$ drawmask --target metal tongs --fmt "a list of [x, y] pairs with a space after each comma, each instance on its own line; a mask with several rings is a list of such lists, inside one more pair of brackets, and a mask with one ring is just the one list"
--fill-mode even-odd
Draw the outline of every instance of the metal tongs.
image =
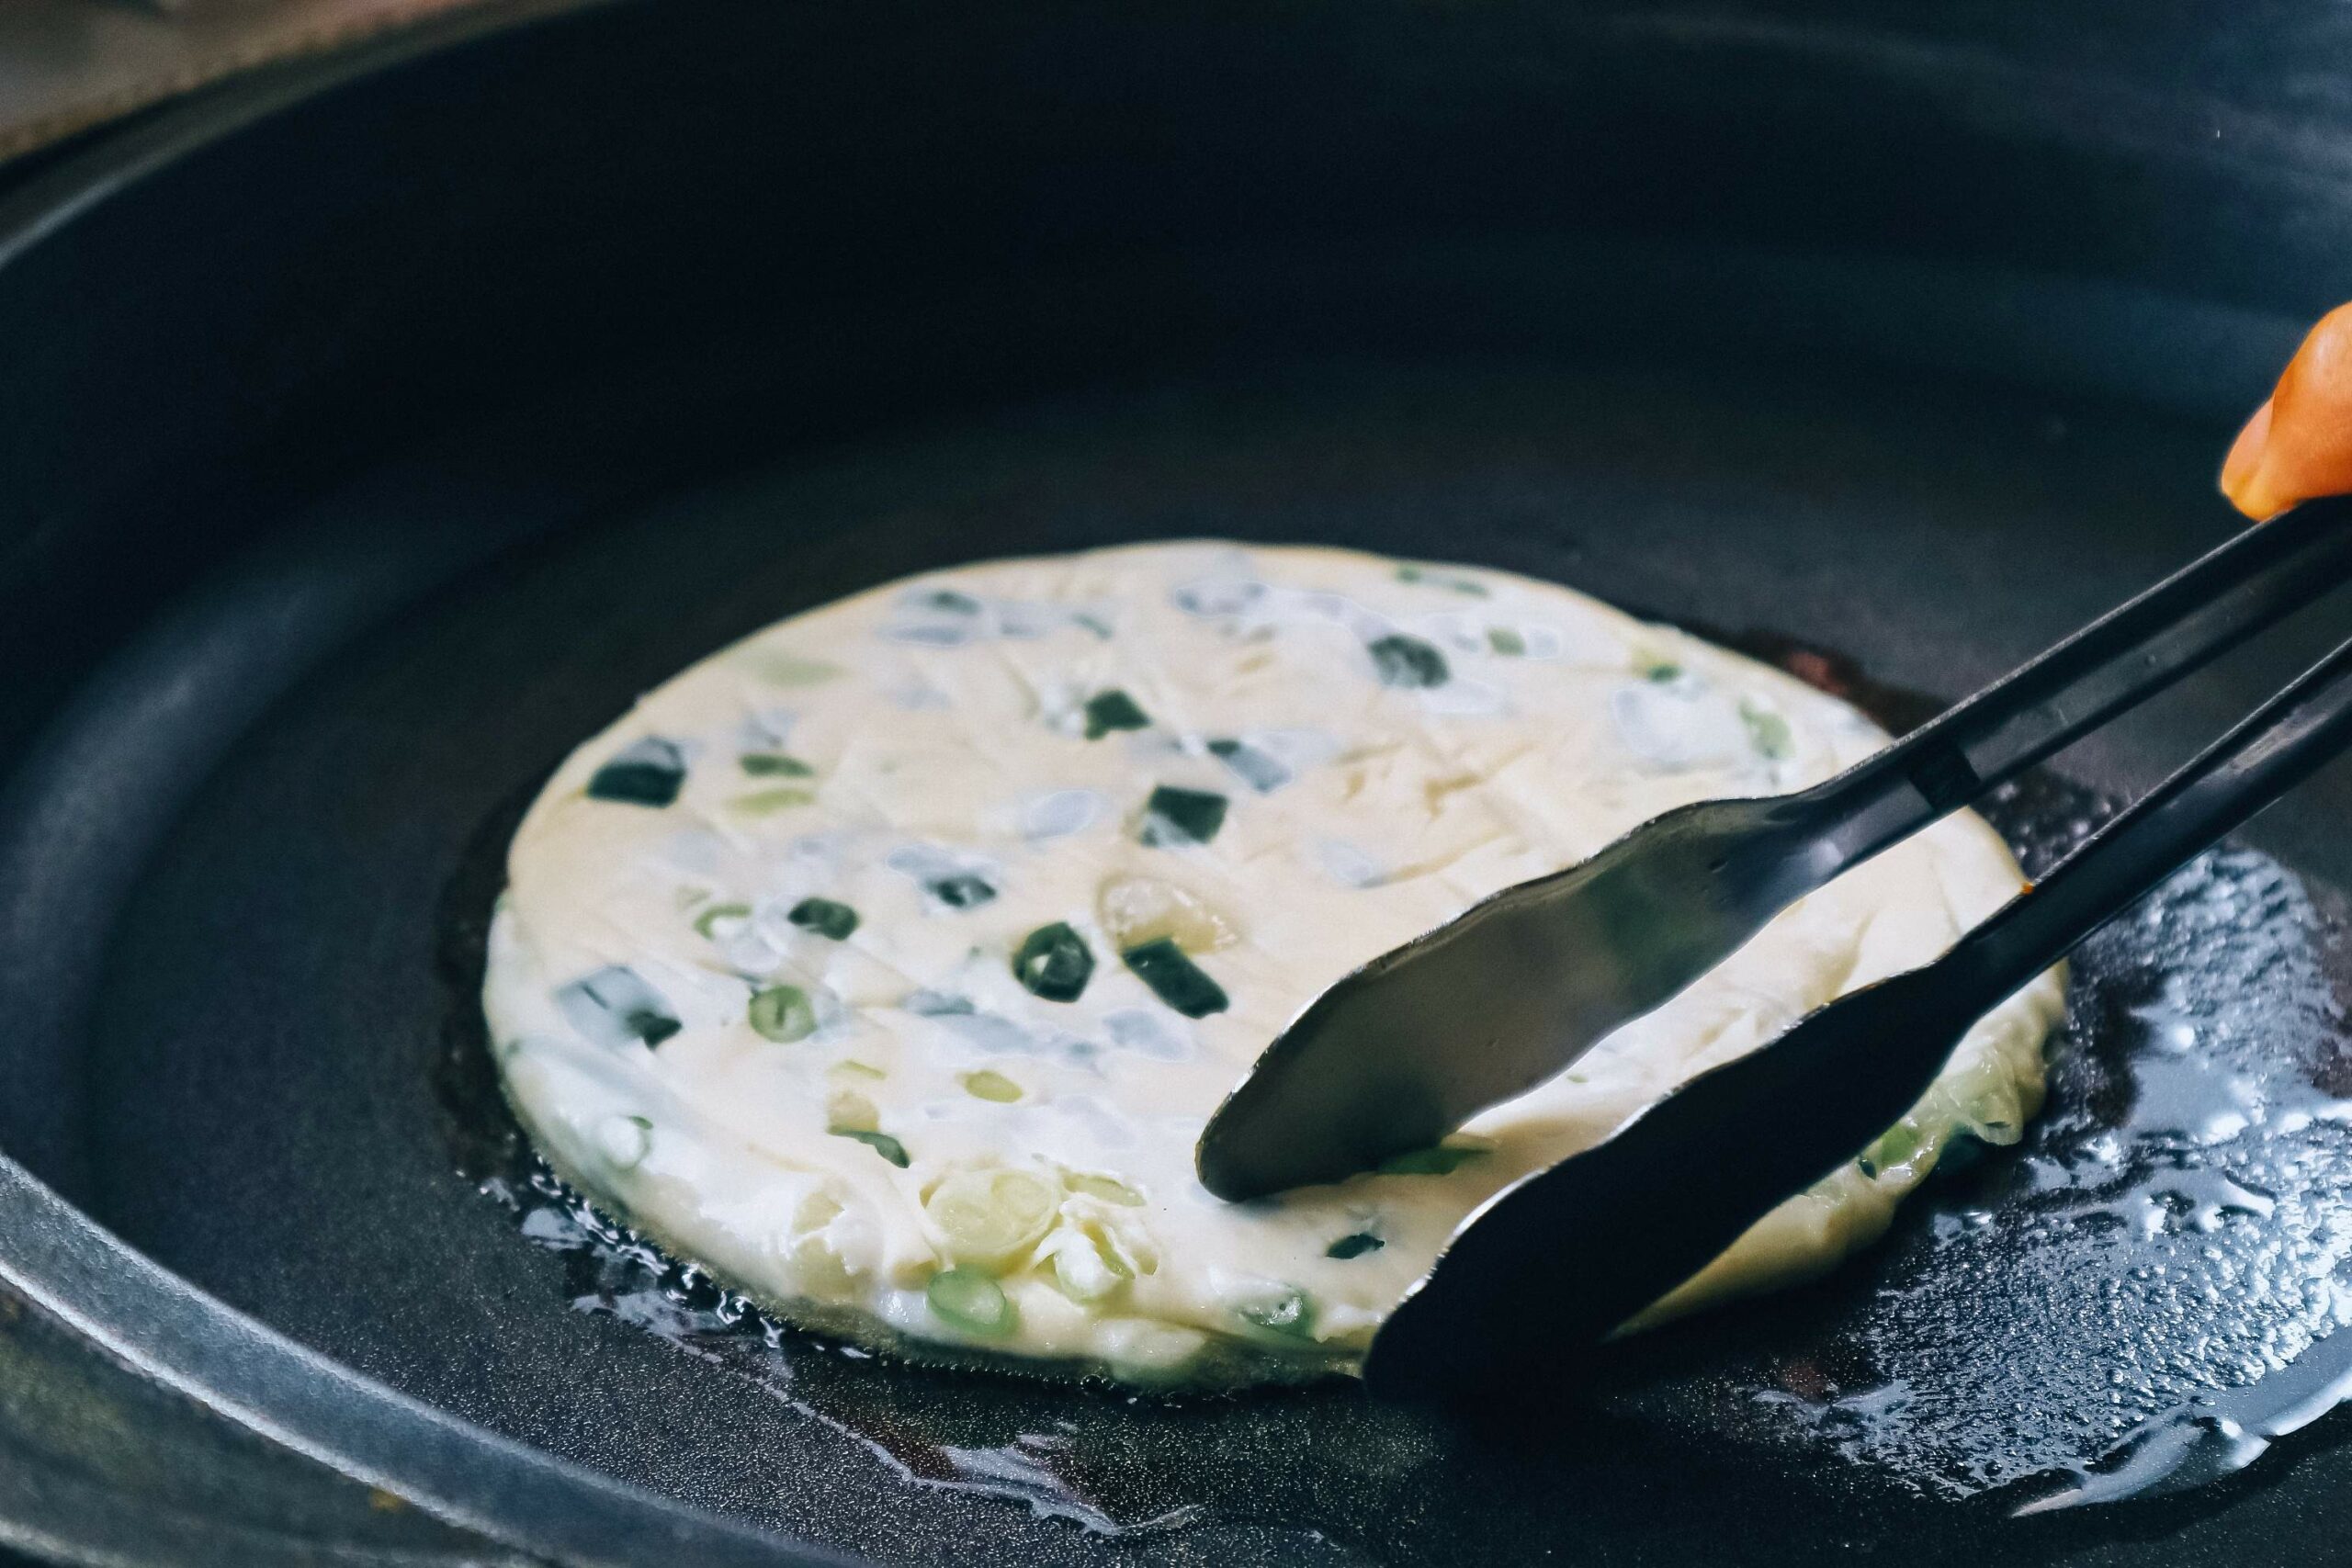
[[[1794, 900], [1990, 790], [2352, 577], [2352, 501], [2333, 500], [2250, 529], [1890, 747], [1821, 784], [1790, 795], [1701, 803], [1662, 815], [1572, 869], [1510, 888], [1343, 978], [1302, 1011], [1209, 1121], [1197, 1150], [1198, 1173], [1209, 1191], [1234, 1201], [1350, 1175], [1435, 1142], [1474, 1114], [1552, 1077], [1618, 1026], [1661, 1005], [1736, 949]], [[1706, 1264], [1771, 1208], [1853, 1156], [1919, 1100], [1971, 1024], [2190, 859], [2352, 743], [2352, 643], [2347, 641], [1928, 964], [1824, 1006], [1766, 1046], [1685, 1083], [1594, 1147], [1506, 1188], [1471, 1215], [1377, 1334], [1364, 1369], [1374, 1392], [1487, 1401], [1584, 1352]]]

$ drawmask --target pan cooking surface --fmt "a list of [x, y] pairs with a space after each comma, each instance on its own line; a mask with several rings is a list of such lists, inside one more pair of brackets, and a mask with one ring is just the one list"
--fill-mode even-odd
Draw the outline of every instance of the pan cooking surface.
[[[2259, 1457], [2266, 1433], [2352, 1377], [2329, 1282], [2352, 1248], [2339, 1198], [2352, 1174], [2352, 1075], [2332, 987], [2342, 931], [2275, 859], [2233, 846], [2202, 858], [2077, 957], [2074, 1024], [2058, 1040], [2052, 1100], [2024, 1147], [1990, 1157], [1965, 1145], [1882, 1257], [1739, 1329], [1632, 1346], [1600, 1392], [1600, 1407], [1634, 1424], [1702, 1433], [1754, 1459], [1801, 1466], [1835, 1453], [1905, 1494], [2041, 1511], [2076, 1500], [2150, 1495], [2211, 1480]], [[445, 1082], [461, 1150], [485, 1194], [514, 1211], [525, 1235], [567, 1258], [572, 1304], [638, 1325], [860, 1441], [910, 1484], [1003, 1497], [1104, 1537], [1175, 1532], [1212, 1520], [1283, 1515], [1258, 1477], [1229, 1476], [1133, 1439], [1134, 1403], [1001, 1388], [989, 1420], [928, 1427], [876, 1401], [872, 1357], [797, 1335], [605, 1216], [535, 1156], [498, 1099], [480, 1029], [451, 1030]], [[1427, 1425], [1327, 1389], [1322, 1395], [1188, 1401], [1213, 1431], [1240, 1405], [1305, 1404], [1319, 1451], [1373, 1455], [1408, 1474], [1430, 1460]], [[2045, 775], [2002, 794], [1991, 812], [2037, 874], [2112, 809], [2095, 795]], [[453, 887], [445, 962], [455, 1007], [476, 994], [502, 835]], [[1393, 1538], [1396, 1495], [1368, 1488], [1354, 1520], [1365, 1539]]]
[[[239, 737], [126, 903], [94, 1030], [86, 1134], [97, 1216], [169, 1266], [306, 1342], [459, 1415], [695, 1503], [892, 1561], [1466, 1562], [1575, 1554], [1608, 1561], [1811, 1561], [1825, 1545], [1902, 1542], [1923, 1561], [2105, 1553], [2163, 1529], [2191, 1553], [2229, 1501], [2278, 1474], [2292, 1454], [2210, 1488], [2109, 1511], [2009, 1522], [2006, 1506], [2144, 1429], [2138, 1453], [2249, 1416], [2229, 1395], [2329, 1330], [2352, 1218], [2320, 1199], [2346, 1173], [2330, 922], [2318, 823], [2343, 803], [2332, 775], [2267, 828], [2315, 886], [2246, 851], [2211, 860], [2086, 956], [2049, 1115], [2022, 1153], [1996, 1155], [1923, 1192], [1885, 1247], [1811, 1291], [1702, 1319], [1632, 1348], [1598, 1399], [1538, 1444], [1484, 1445], [1338, 1386], [1233, 1400], [1157, 1401], [905, 1369], [774, 1335], [529, 1185], [483, 1095], [467, 986], [505, 829], [548, 768], [631, 697], [715, 646], [790, 612], [926, 566], [1118, 539], [1197, 535], [1323, 541], [1524, 570], [1692, 624], [1775, 629], [1849, 652], [1900, 686], [1965, 691], [2194, 552], [2224, 525], [2207, 491], [2216, 434], [2112, 409], [2010, 405], [1986, 393], [1736, 371], [1351, 367], [1252, 374], [1074, 402], [777, 465], [517, 547], [329, 663]], [[2105, 786], [2180, 754], [2262, 682], [2217, 675], [2068, 764]], [[2049, 786], [2008, 803], [2006, 827], [2044, 853], [2090, 815], [2092, 796]], [[408, 523], [375, 518], [368, 547], [398, 552]], [[2287, 1445], [2298, 1454], [2341, 1437], [2327, 1420]]]

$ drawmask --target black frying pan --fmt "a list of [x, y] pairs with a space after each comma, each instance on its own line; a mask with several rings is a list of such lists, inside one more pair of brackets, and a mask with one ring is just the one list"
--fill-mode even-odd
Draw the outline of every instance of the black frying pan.
[[[2352, 28], [2331, 10], [1980, 5], [1915, 21], [1828, 3], [1697, 9], [1258, 0], [1248, 4], [724, 5], [613, 6], [293, 73], [164, 115], [34, 179], [0, 223], [0, 1540], [188, 1562], [481, 1561], [510, 1546], [576, 1562], [771, 1562], [851, 1550], [893, 1562], [1795, 1562], [1898, 1550], [1923, 1562], [2323, 1562], [2341, 1553], [2346, 1419], [2324, 1419], [2217, 1485], [2085, 1514], [2010, 1519], [2020, 1484], [2096, 1445], [2126, 1351], [2163, 1359], [2085, 1254], [2021, 1242], [1949, 1256], [1947, 1230], [2030, 1199], [2031, 1154], [1940, 1179], [1883, 1250], [1806, 1292], [1657, 1336], [1546, 1434], [1503, 1443], [1366, 1405], [1351, 1387], [1172, 1405], [883, 1365], [744, 1328], [708, 1288], [589, 1234], [531, 1175], [483, 1088], [469, 993], [503, 830], [550, 765], [646, 685], [753, 626], [907, 570], [979, 557], [1187, 533], [1331, 541], [1532, 570], [1690, 624], [1792, 637], [1913, 692], [1963, 692], [2188, 557], [2230, 525], [2210, 486], [2221, 446], [2312, 314], [2352, 290], [2352, 118], [2312, 72]], [[2277, 907], [2268, 863], [2230, 863], [2285, 959], [2212, 974], [2205, 998], [2284, 1082], [2337, 1084], [2332, 885], [2352, 885], [2341, 770], [2265, 818], [2254, 840], [2301, 874], [2319, 907]], [[2123, 943], [2090, 957], [2047, 1139], [2127, 1123], [2158, 954]], [[2215, 674], [2065, 761], [2088, 792], [2143, 784], [2327, 639], [2321, 626]], [[2030, 840], [2096, 811], [2094, 795], [2052, 784], [2007, 808]], [[2322, 1324], [2303, 1300], [2240, 1324], [2256, 1351]]]

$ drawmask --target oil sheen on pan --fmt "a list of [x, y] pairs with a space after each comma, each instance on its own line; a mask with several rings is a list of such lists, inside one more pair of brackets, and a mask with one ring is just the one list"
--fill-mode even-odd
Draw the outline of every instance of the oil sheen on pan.
[[[537, 1243], [567, 1258], [572, 1304], [657, 1333], [714, 1374], [743, 1379], [843, 1445], [844, 1461], [883, 1463], [910, 1486], [984, 1495], [1096, 1537], [1167, 1536], [1201, 1543], [1238, 1529], [1307, 1561], [1340, 1562], [1439, 1521], [1464, 1551], [1512, 1550], [1512, 1528], [1578, 1467], [1705, 1462], [1728, 1499], [1753, 1489], [1815, 1498], [1864, 1535], [1947, 1529], [1959, 1517], [2138, 1497], [2130, 1517], [2178, 1524], [2228, 1499], [2248, 1477], [2214, 1483], [2336, 1402], [2352, 1374], [2335, 1278], [2352, 1263], [2352, 1067], [2339, 995], [2346, 970], [2342, 899], [2257, 852], [2228, 845], [2201, 858], [2076, 955], [2064, 1028], [2050, 1043], [2049, 1105], [2016, 1146], [1953, 1145], [1887, 1244], [1802, 1291], [1621, 1343], [1583, 1418], [1459, 1463], [1458, 1444], [1419, 1416], [1329, 1384], [1249, 1400], [1183, 1401], [1157, 1410], [1026, 1381], [938, 1376], [797, 1333], [607, 1215], [521, 1145], [491, 1083], [478, 1011], [486, 925], [520, 799], [483, 833], [447, 897], [444, 962], [455, 1019], [444, 1086], [460, 1163]], [[2047, 867], [2094, 828], [2108, 803], [2043, 771], [2004, 789], [1985, 808], [2030, 873]], [[1845, 698], [1898, 733], [1936, 711], [1936, 700], [1869, 681], [1840, 656], [1777, 634], [1710, 634]]]
[[[1459, 1136], [1348, 1182], [1235, 1207], [1200, 1190], [1190, 1165], [1201, 1122], [1272, 1035], [1332, 979], [1507, 886], [1564, 868], [1671, 806], [1806, 786], [1883, 745], [1885, 733], [1849, 705], [1767, 666], [1529, 578], [1329, 550], [1179, 543], [979, 565], [888, 585], [771, 626], [667, 682], [560, 767], [516, 833], [484, 992], [504, 1090], [549, 1162], [613, 1213], [791, 1321], [911, 1356], [1169, 1384], [1291, 1380], [1345, 1370], [1460, 1219], [1501, 1186], [1591, 1143], [1676, 1081], [1758, 1045], [1841, 991], [1925, 963], [2016, 890], [2018, 863], [1981, 818], [1956, 817], [1802, 902], [1720, 969], [1550, 1083], [1477, 1119]], [[1917, 1109], [1855, 1161], [1779, 1209], [1653, 1316], [1816, 1275], [1872, 1239], [1952, 1141], [2014, 1143], [2042, 1096], [2042, 1041], [2060, 1010], [2054, 974], [1984, 1019]]]

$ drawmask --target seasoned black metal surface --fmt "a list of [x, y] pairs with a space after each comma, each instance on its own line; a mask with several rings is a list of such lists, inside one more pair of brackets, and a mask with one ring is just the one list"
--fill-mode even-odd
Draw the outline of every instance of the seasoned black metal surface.
[[[2338, 1340], [2337, 1276], [2352, 1259], [2352, 1047], [2336, 995], [2347, 932], [2271, 857], [2233, 846], [2204, 857], [2075, 959], [2073, 1020], [2056, 1041], [2052, 1099], [2023, 1147], [1990, 1154], [1963, 1142], [1883, 1249], [1791, 1305], [1750, 1303], [1713, 1331], [1688, 1328], [1622, 1348], [1581, 1404], [1539, 1415], [1535, 1466], [1589, 1462], [1558, 1429], [1589, 1415], [1611, 1418], [1604, 1442], [1648, 1450], [1668, 1432], [1736, 1454], [1756, 1474], [1955, 1506], [1963, 1520], [2176, 1494], [2231, 1474], [2352, 1390], [2352, 1337]], [[1309, 1497], [1270, 1493], [1262, 1472], [1199, 1463], [1199, 1445], [1139, 1441], [1136, 1402], [1020, 1387], [965, 1392], [995, 1420], [932, 1423], [876, 1399], [877, 1384], [922, 1374], [793, 1331], [605, 1216], [534, 1156], [498, 1098], [483, 1032], [469, 1020], [498, 863], [489, 844], [453, 884], [444, 962], [460, 1013], [447, 1037], [444, 1089], [461, 1167], [531, 1240], [566, 1258], [571, 1304], [636, 1325], [862, 1444], [909, 1485], [1002, 1498], [1104, 1538], [1187, 1535], [1216, 1524], [1289, 1518], [1295, 1529], [1360, 1543], [1399, 1539], [1420, 1516], [1513, 1515], [1480, 1487], [1441, 1506], [1406, 1488], [1363, 1486], [1340, 1527]], [[1314, 1422], [1314, 1452], [1358, 1456], [1404, 1477], [1443, 1466], [1443, 1431], [1345, 1389], [1188, 1402], [1178, 1430], [1210, 1441], [1302, 1405]], [[1991, 812], [2039, 872], [2109, 811], [2099, 797], [2044, 775], [2001, 794]], [[1911, 1509], [1920, 1529], [1950, 1523]]]
[[[1169, 1406], [887, 1367], [706, 1325], [538, 1206], [539, 1246], [458, 1168], [484, 1157], [452, 990], [505, 811], [631, 695], [740, 631], [910, 569], [980, 556], [1185, 533], [1333, 541], [1526, 570], [1690, 622], [1796, 633], [1907, 689], [1965, 692], [2208, 545], [2226, 522], [2209, 488], [2219, 446], [2311, 315], [2352, 290], [2352, 113], [2329, 73], [2350, 23], [2332, 8], [1970, 4], [1906, 17], [1841, 1], [1442, 9], [1396, 0], [736, 6], [622, 6], [363, 80], [228, 137], [243, 108], [158, 124], [153, 175], [65, 169], [0, 220], [0, 1146], [153, 1257], [275, 1328], [448, 1412], [690, 1505], [894, 1562], [1802, 1562], [1898, 1550], [1923, 1562], [2256, 1563], [2337, 1554], [2346, 1421], [2324, 1418], [2219, 1485], [2109, 1509], [2009, 1520], [2007, 1495], [2151, 1421], [2134, 1454], [2246, 1426], [2324, 1315], [2342, 1223], [2331, 1187], [2333, 1074], [2332, 886], [2352, 886], [2344, 773], [2316, 779], [2253, 835], [2315, 891], [2236, 859], [2086, 959], [2078, 1032], [2034, 1147], [1941, 1184], [1881, 1251], [1818, 1288], [1652, 1338], [1542, 1444], [1485, 1443], [1362, 1405], [1348, 1388]], [[101, 1337], [303, 1442], [504, 1532], [639, 1557], [674, 1521], [375, 1399], [115, 1258], [7, 1168], [0, 1268], [57, 1285]], [[2099, 791], [2143, 784], [2329, 639], [2303, 627], [2089, 744], [2064, 767]], [[2168, 1125], [2185, 1086], [2249, 1101], [2245, 1127]], [[761, 1548], [704, 1537], [696, 1561], [752, 1561]], [[465, 1551], [422, 1528], [373, 1544]]]
[[[1484, 1445], [1332, 1389], [1170, 1405], [899, 1368], [741, 1335], [678, 1337], [714, 1299], [673, 1302], [606, 1257], [591, 1281], [458, 1174], [484, 1158], [482, 1085], [468, 1088], [469, 955], [514, 811], [569, 744], [676, 666], [765, 619], [924, 564], [1109, 538], [1213, 533], [1428, 550], [1550, 574], [1718, 626], [1835, 626], [1890, 677], [1966, 681], [2188, 549], [2222, 520], [2185, 491], [2203, 456], [2165, 424], [2073, 412], [2064, 438], [2047, 435], [2050, 413], [1879, 387], [1838, 392], [1729, 368], [1697, 378], [1621, 367], [1563, 374], [1359, 366], [1244, 377], [1136, 398], [1103, 397], [788, 465], [509, 553], [393, 629], [362, 639], [235, 742], [138, 887], [120, 926], [96, 1020], [89, 1138], [102, 1219], [199, 1283], [370, 1373], [474, 1420], [695, 1502], [892, 1561], [1486, 1562], [1537, 1546], [1623, 1561], [1770, 1559], [1824, 1532], [1952, 1562], [1999, 1546], [2041, 1553], [2199, 1521], [2264, 1477], [2101, 1517], [2013, 1523], [1973, 1492], [2092, 1457], [2132, 1418], [2236, 1372], [2186, 1348], [2193, 1314], [2165, 1320], [2141, 1384], [2109, 1381], [2148, 1319], [2081, 1314], [2084, 1254], [2038, 1276], [2032, 1234], [1999, 1186], [2035, 1168], [2000, 1157], [1907, 1221], [1893, 1247], [1824, 1288], [1664, 1335], [1628, 1358], [1623, 1383], [1537, 1447]], [[2124, 1091], [2132, 1031], [2100, 1028], [2066, 1057], [2046, 1160], [2074, 1160]], [[2086, 967], [2090, 1010], [2131, 1006], [2167, 961], [2134, 946]], [[2095, 549], [2036, 541], [2057, 515], [2114, 510], [2142, 526]], [[1774, 1527], [1730, 1540], [1694, 1493]], [[2075, 581], [2020, 595], [2020, 564], [2057, 560]], [[2314, 941], [2282, 909], [2253, 923], [2264, 940]], [[2324, 1049], [2329, 1019], [2292, 1017], [2292, 1043]], [[2308, 1319], [2292, 1302], [2256, 1315], [2285, 1336]], [[2004, 1216], [1991, 1254], [1967, 1215], [1988, 1205]], [[528, 1222], [541, 1240], [575, 1241], [544, 1204]], [[1863, 1420], [1901, 1384], [1917, 1411]], [[1876, 583], [1961, 581], [1897, 600]], [[2020, 461], [2046, 498], [2009, 487]]]

